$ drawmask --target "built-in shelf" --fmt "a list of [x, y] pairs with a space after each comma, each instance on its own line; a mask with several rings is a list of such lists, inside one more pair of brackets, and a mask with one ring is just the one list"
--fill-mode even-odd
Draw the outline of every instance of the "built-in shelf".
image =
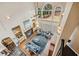
[[9, 50], [12, 51], [16, 45], [15, 44], [10, 37], [7, 37], [3, 39], [1, 43]]
[[19, 25], [13, 28], [12, 29], [13, 32], [17, 38], [21, 38], [23, 36], [20, 26]]

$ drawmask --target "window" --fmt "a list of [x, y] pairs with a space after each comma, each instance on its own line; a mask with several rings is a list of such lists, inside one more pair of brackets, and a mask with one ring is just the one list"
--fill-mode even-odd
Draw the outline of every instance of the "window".
[[61, 15], [63, 11], [62, 10], [62, 6], [56, 6], [54, 12], [54, 14], [53, 19], [54, 17], [53, 21], [59, 26], [62, 18], [62, 15]]
[[60, 15], [62, 11], [61, 7], [56, 7], [55, 10], [55, 16], [60, 16]]
[[38, 8], [38, 18], [42, 18], [40, 17], [44, 18], [47, 18], [51, 16], [52, 12], [52, 5], [51, 4], [47, 4], [42, 8]]

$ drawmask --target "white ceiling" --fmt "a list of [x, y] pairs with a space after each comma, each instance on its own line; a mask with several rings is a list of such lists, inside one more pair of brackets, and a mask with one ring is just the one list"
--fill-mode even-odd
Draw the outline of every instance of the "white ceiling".
[[[37, 3], [31, 2], [0, 2], [0, 22], [3, 26], [3, 23], [5, 25], [6, 22], [6, 24], [7, 26], [5, 26], [6, 28], [8, 25], [7, 24], [10, 23], [11, 23], [12, 26], [12, 22], [14, 26], [15, 22], [18, 23], [16, 22], [24, 19], [25, 18], [29, 18], [27, 17], [33, 16], [34, 12], [31, 11], [34, 10], [35, 10], [35, 4]], [[62, 3], [56, 3], [58, 2], [53, 3], [55, 2], [49, 2], [53, 5], [52, 6], [60, 5], [65, 6], [66, 3], [60, 2]], [[39, 2], [39, 6], [41, 6], [42, 4], [42, 6], [48, 2]], [[10, 16], [11, 18], [11, 20], [5, 20], [7, 19], [6, 16]]]
[[[15, 16], [13, 15], [17, 14], [29, 11], [30, 10], [34, 10], [35, 6], [35, 3], [33, 2], [0, 2], [0, 16]], [[54, 2], [50, 2], [53, 6], [58, 5], [66, 6], [64, 5], [67, 3], [59, 2], [61, 3]], [[38, 5], [40, 6], [42, 6], [47, 3], [45, 2], [39, 2]]]
[[[24, 20], [25, 17], [27, 19], [27, 17], [30, 17], [31, 14], [33, 14], [34, 12], [33, 13], [31, 11], [34, 10], [34, 3], [31, 3], [29, 2], [27, 3], [27, 2], [0, 2], [0, 27], [1, 29], [0, 29], [0, 33], [2, 32], [2, 33], [5, 32], [5, 29], [7, 30], [8, 29], [9, 30], [9, 28], [11, 29], [11, 27], [15, 26], [16, 24], [19, 24], [19, 23], [21, 20]], [[9, 16], [10, 17], [10, 20], [8, 20], [6, 16]], [[30, 11], [30, 12], [29, 11]]]
[[[19, 24], [22, 25], [21, 27], [22, 27], [22, 29], [24, 30], [22, 26], [23, 26], [22, 21], [24, 21], [25, 19], [29, 19], [28, 17], [31, 17], [33, 15], [34, 12], [32, 12], [32, 10], [35, 10], [35, 3], [34, 3], [33, 2], [31, 3], [31, 2], [0, 2], [0, 34], [1, 34], [0, 36], [2, 36], [0, 38], [2, 37], [3, 38], [3, 35], [5, 36], [7, 36], [7, 34], [4, 34], [5, 33], [7, 32], [7, 33], [10, 33], [11, 29], [12, 28]], [[51, 3], [52, 5], [58, 5], [61, 4], [63, 7], [64, 3]], [[10, 16], [11, 18], [10, 20], [8, 20], [5, 18], [5, 16]], [[43, 3], [40, 3], [39, 5], [43, 4]], [[5, 29], [7, 29], [5, 30]], [[2, 35], [3, 34], [3, 35]], [[11, 35], [11, 34], [10, 34]]]
[[28, 11], [34, 9], [33, 5], [35, 4], [31, 3], [27, 2], [29, 3], [26, 2], [18, 2], [20, 3], [16, 2], [0, 2], [0, 16], [4, 15], [8, 16], [6, 15], [11, 15], [9, 16], [13, 15], [23, 12]]

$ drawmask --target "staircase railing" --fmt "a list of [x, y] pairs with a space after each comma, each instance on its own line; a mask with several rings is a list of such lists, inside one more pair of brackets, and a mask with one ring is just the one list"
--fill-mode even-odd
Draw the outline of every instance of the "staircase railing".
[[63, 56], [64, 46], [64, 39], [61, 39], [61, 44], [59, 49], [57, 53], [57, 56]]

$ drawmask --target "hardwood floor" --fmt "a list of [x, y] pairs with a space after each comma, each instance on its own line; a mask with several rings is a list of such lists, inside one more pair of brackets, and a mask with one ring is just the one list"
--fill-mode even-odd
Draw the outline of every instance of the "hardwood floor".
[[[23, 53], [27, 56], [34, 56], [34, 54], [26, 48], [26, 43], [31, 42], [33, 37], [37, 34], [36, 33], [32, 33], [34, 34], [30, 37], [31, 38], [25, 39], [21, 42], [19, 43], [19, 47]], [[51, 41], [52, 43], [52, 37], [47, 44], [44, 51], [42, 52], [41, 56], [45, 55], [48, 56], [49, 50], [50, 46], [49, 48]], [[51, 48], [54, 49], [54, 48], [55, 47]], [[53, 53], [53, 52], [52, 51], [52, 53]], [[51, 55], [52, 55], [52, 54], [51, 53]]]
[[30, 56], [30, 54], [26, 48], [25, 46], [26, 42], [26, 40], [22, 41], [19, 45], [19, 47], [23, 53], [27, 56]]
[[33, 40], [31, 40], [34, 35], [35, 37], [36, 33], [33, 33], [33, 35], [27, 39], [25, 39], [21, 42], [19, 43], [19, 47], [23, 53], [27, 56], [31, 56], [31, 54], [29, 50], [27, 49], [26, 48], [26, 44], [27, 42], [31, 42]]

